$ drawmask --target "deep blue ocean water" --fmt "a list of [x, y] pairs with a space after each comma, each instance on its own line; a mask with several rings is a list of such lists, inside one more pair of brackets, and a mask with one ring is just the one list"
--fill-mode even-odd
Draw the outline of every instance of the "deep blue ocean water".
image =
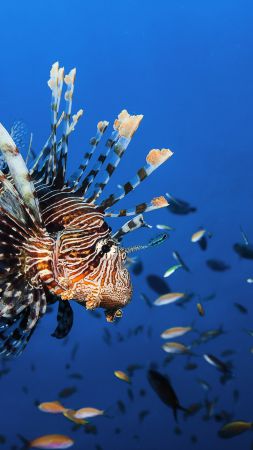
[[[183, 216], [173, 214], [166, 209], [146, 214], [146, 219], [154, 229], [137, 231], [126, 239], [127, 245], [143, 243], [160, 232], [154, 227], [158, 223], [167, 223], [175, 229], [164, 244], [139, 254], [145, 268], [139, 276], [133, 276], [134, 293], [132, 301], [117, 324], [106, 324], [104, 317], [97, 319], [78, 305], [74, 305], [75, 318], [73, 328], [67, 340], [62, 342], [50, 336], [56, 325], [56, 310], [42, 319], [26, 350], [19, 358], [1, 363], [11, 371], [0, 379], [1, 410], [0, 433], [7, 438], [0, 448], [22, 447], [17, 435], [22, 433], [28, 440], [47, 433], [64, 433], [75, 439], [75, 450], [93, 449], [116, 450], [217, 449], [252, 449], [253, 436], [251, 431], [227, 441], [218, 438], [217, 433], [223, 422], [217, 422], [214, 416], [224, 410], [232, 414], [234, 419], [253, 420], [252, 396], [253, 340], [244, 330], [252, 327], [252, 284], [247, 284], [246, 279], [253, 276], [253, 261], [240, 259], [233, 249], [233, 243], [242, 241], [240, 225], [253, 243], [253, 187], [252, 178], [253, 156], [253, 5], [251, 1], [220, 0], [193, 1], [182, 0], [70, 1], [24, 1], [1, 2], [0, 120], [9, 130], [15, 120], [22, 120], [34, 135], [33, 146], [38, 152], [50, 133], [50, 92], [46, 84], [52, 63], [58, 60], [67, 70], [77, 67], [73, 112], [83, 107], [85, 112], [70, 142], [69, 167], [75, 169], [99, 120], [109, 120], [111, 124], [122, 109], [126, 107], [130, 113], [144, 113], [144, 119], [107, 190], [127, 180], [143, 163], [150, 148], [169, 147], [174, 153], [173, 157], [126, 199], [123, 206], [130, 206], [167, 192], [196, 206], [197, 212]], [[167, 327], [192, 324], [201, 332], [222, 326], [225, 333], [213, 340], [194, 349], [197, 368], [191, 371], [184, 369], [188, 357], [178, 355], [164, 367], [165, 354], [161, 347], [160, 333]], [[177, 435], [172, 411], [162, 403], [147, 382], [146, 371], [155, 362], [159, 371], [169, 376], [183, 406], [205, 401], [206, 395], [196, 379], [202, 378], [212, 386], [207, 399], [215, 402], [213, 416], [204, 421], [205, 408], [186, 420], [179, 410], [178, 426], [183, 434]], [[88, 434], [82, 429], [72, 431], [73, 424], [60, 415], [51, 415], [40, 412], [34, 402], [57, 400], [59, 391], [68, 386], [76, 386], [77, 392], [62, 402], [71, 408], [91, 406], [109, 410], [111, 417], [98, 417], [91, 421], [97, 428], [97, 434]], [[153, 301], [158, 297], [147, 284], [146, 277], [151, 274], [162, 276], [166, 269], [175, 263], [172, 256], [174, 250], [178, 251], [192, 271], [179, 270], [167, 280], [172, 291], [195, 293], [195, 297], [183, 309], [173, 305], [149, 308], [139, 294], [144, 293]], [[218, 371], [203, 359], [203, 353], [211, 353], [219, 357], [228, 348], [236, 352], [226, 359], [233, 361], [233, 378], [224, 385], [220, 384]], [[133, 401], [128, 398], [127, 385], [114, 377], [113, 370], [124, 370], [132, 363], [139, 363], [144, 368], [135, 372], [132, 379]], [[201, 225], [212, 233], [206, 252], [190, 242], [191, 235]], [[213, 272], [206, 266], [206, 259], [221, 259], [232, 267], [224, 272]], [[216, 293], [215, 299], [203, 303], [206, 315], [200, 318], [196, 308], [197, 298]], [[138, 335], [128, 337], [128, 331], [142, 324], [145, 330]], [[192, 334], [177, 340], [189, 345], [198, 334]], [[245, 306], [249, 312], [242, 315], [234, 305], [235, 301]], [[111, 333], [111, 345], [107, 345], [103, 338], [106, 329]], [[141, 424], [138, 413], [147, 409], [150, 413]], [[109, 222], [115, 230], [123, 221], [115, 218]], [[68, 376], [76, 371], [84, 378], [76, 381]], [[127, 409], [122, 413], [116, 405], [120, 399]], [[232, 395], [235, 388], [240, 392], [236, 403]], [[191, 441], [192, 435], [197, 437], [196, 444]], [[139, 394], [142, 388], [147, 395]]]

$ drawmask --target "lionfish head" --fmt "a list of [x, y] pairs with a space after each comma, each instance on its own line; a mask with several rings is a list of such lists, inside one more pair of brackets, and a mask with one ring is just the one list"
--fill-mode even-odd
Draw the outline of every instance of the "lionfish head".
[[127, 255], [125, 249], [120, 246], [118, 241], [111, 236], [109, 228], [105, 222], [99, 231], [94, 229], [93, 235], [88, 235], [82, 230], [65, 230], [59, 233], [55, 254], [55, 262], [54, 267], [59, 270], [55, 275], [61, 288], [53, 292], [60, 296], [62, 300], [69, 300], [74, 299], [88, 309], [93, 309], [100, 307], [106, 309], [106, 316], [108, 321], [112, 321], [115, 317], [121, 315], [120, 308], [124, 307], [131, 300], [132, 292], [132, 286], [129, 273], [126, 267], [126, 259]]

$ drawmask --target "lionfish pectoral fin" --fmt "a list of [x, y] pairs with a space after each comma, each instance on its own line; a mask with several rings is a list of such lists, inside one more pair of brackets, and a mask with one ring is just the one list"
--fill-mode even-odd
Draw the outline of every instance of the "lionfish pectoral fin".
[[60, 300], [59, 303], [58, 307], [57, 320], [57, 326], [55, 330], [51, 335], [52, 336], [58, 339], [62, 339], [66, 337], [69, 333], [71, 330], [73, 323], [73, 312], [72, 308], [70, 304], [67, 300], [63, 301]]
[[123, 313], [121, 309], [116, 308], [114, 309], [106, 309], [105, 312], [106, 321], [111, 323], [115, 321], [115, 319], [118, 319], [122, 317]]
[[[2, 316], [0, 320], [0, 329], [3, 329], [0, 333], [0, 354], [18, 356], [25, 348], [32, 335], [41, 316], [45, 313], [46, 307], [46, 298], [43, 290], [32, 290], [31, 292], [27, 291], [21, 296], [19, 305], [13, 305], [13, 308], [8, 313], [7, 317]], [[14, 295], [15, 297], [15, 290]]]
[[8, 166], [11, 175], [16, 189], [17, 190], [25, 205], [29, 208], [31, 215], [33, 215], [39, 224], [41, 224], [41, 217], [39, 209], [39, 205], [34, 186], [24, 160], [12, 138], [0, 122], [0, 149]]
[[46, 312], [46, 299], [44, 288], [38, 284], [36, 288], [30, 285], [31, 279], [27, 279], [25, 259], [26, 246], [29, 246], [29, 239], [35, 237], [37, 232], [42, 232], [31, 210], [21, 195], [4, 175], [0, 172], [0, 291], [1, 295], [0, 300], [0, 320], [2, 324], [0, 336], [0, 352], [9, 355], [18, 355], [23, 350], [31, 336], [39, 319]]

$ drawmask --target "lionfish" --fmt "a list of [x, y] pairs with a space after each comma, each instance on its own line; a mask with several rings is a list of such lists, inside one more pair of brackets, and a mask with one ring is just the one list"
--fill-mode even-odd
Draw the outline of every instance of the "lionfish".
[[[127, 254], [142, 247], [123, 248], [120, 243], [125, 235], [141, 227], [147, 226], [141, 213], [168, 206], [167, 200], [161, 196], [128, 209], [113, 210], [112, 207], [126, 196], [173, 154], [169, 149], [152, 149], [146, 157], [146, 164], [139, 169], [136, 175], [99, 202], [100, 197], [123, 156], [142, 119], [143, 115], [131, 115], [124, 109], [114, 122], [111, 135], [93, 165], [91, 159], [109, 124], [107, 121], [98, 121], [96, 136], [90, 140], [90, 144], [78, 169], [70, 177], [66, 175], [69, 139], [83, 113], [83, 109], [72, 115], [72, 103], [76, 68], [64, 76], [64, 70], [56, 62], [51, 68], [48, 86], [52, 92], [51, 107], [51, 132], [44, 146], [29, 168], [8, 131], [0, 123], [0, 148], [5, 165], [0, 174], [0, 352], [9, 355], [19, 354], [25, 347], [41, 317], [45, 314], [48, 304], [58, 302], [57, 326], [53, 336], [61, 338], [67, 335], [72, 325], [73, 315], [69, 300], [74, 300], [89, 309], [104, 308], [107, 321], [112, 321], [122, 314], [121, 308], [129, 304], [132, 294], [132, 286], [127, 265]], [[105, 219], [124, 216], [135, 216], [113, 233]], [[143, 248], [155, 245], [164, 239], [164, 235], [152, 240]], [[60, 104], [64, 87], [64, 111], [60, 114]]]

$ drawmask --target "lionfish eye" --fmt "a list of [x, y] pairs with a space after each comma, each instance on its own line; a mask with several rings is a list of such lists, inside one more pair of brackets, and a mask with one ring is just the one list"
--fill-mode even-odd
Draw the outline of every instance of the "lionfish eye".
[[101, 249], [101, 252], [104, 253], [108, 253], [109, 252], [111, 248], [108, 244], [104, 244]]

